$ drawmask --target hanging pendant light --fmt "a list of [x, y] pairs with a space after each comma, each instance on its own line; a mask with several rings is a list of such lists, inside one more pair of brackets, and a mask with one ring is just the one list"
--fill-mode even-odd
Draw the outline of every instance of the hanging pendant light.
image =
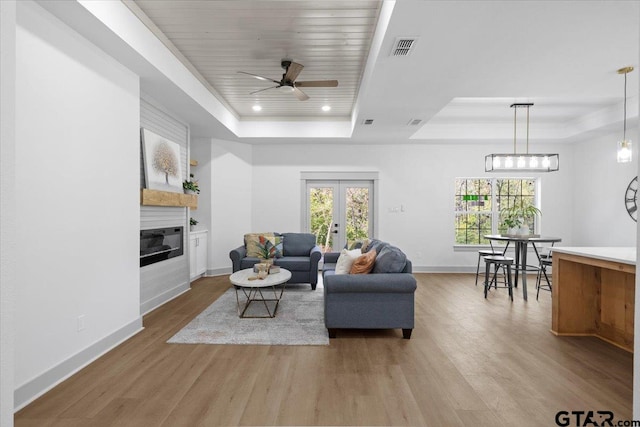
[[632, 161], [632, 142], [626, 138], [626, 120], [627, 112], [626, 114], [627, 97], [626, 93], [627, 83], [627, 74], [635, 69], [630, 66], [629, 67], [625, 67], [618, 70], [618, 74], [624, 74], [624, 107], [623, 130], [623, 136], [622, 140], [617, 142], [617, 163], [626, 163]]
[[[529, 154], [529, 108], [535, 104], [531, 103], [514, 103], [509, 107], [514, 108], [514, 150], [513, 154], [490, 154], [485, 157], [485, 172], [519, 172], [523, 171], [544, 172], [551, 172], [559, 170], [559, 154]], [[517, 108], [526, 108], [527, 112], [527, 117], [526, 128], [527, 132], [526, 139], [526, 152], [523, 154], [517, 154], [516, 145], [516, 134]]]

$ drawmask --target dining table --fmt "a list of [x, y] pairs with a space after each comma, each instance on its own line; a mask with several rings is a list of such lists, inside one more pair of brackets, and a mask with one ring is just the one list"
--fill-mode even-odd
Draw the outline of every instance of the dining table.
[[[493, 241], [503, 242], [507, 242], [502, 254], [506, 252], [513, 241], [515, 248], [514, 288], [518, 286], [518, 277], [521, 272], [522, 280], [523, 299], [527, 301], [527, 271], [539, 271], [540, 267], [540, 253], [536, 244], [549, 243], [552, 245], [563, 240], [559, 237], [532, 235], [491, 234], [493, 235], [484, 235], [484, 239], [488, 239], [493, 250]], [[538, 262], [537, 266], [527, 266], [527, 255], [529, 242], [532, 245]]]

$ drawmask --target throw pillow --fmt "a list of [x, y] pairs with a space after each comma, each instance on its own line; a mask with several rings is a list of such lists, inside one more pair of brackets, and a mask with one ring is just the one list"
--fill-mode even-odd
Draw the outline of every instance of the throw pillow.
[[377, 239], [370, 239], [367, 244], [365, 248], [363, 248], [363, 253], [369, 252], [370, 251], [374, 249], [379, 253], [382, 245], [387, 245], [388, 243], [381, 241]]
[[335, 271], [335, 275], [342, 274], [349, 274], [351, 270], [352, 266], [355, 261], [361, 254], [361, 250], [357, 249], [351, 250], [343, 249], [340, 254], [336, 264]]
[[[277, 237], [281, 238], [281, 236], [275, 236], [274, 233], [249, 233], [245, 235], [246, 257], [254, 257], [266, 259], [267, 258], [272, 258], [282, 256], [282, 240], [277, 241]], [[279, 245], [280, 249], [277, 249]]]
[[406, 263], [406, 255], [397, 247], [389, 245], [384, 245], [380, 250], [379, 254], [377, 255], [373, 272], [376, 273], [399, 273], [404, 270]]
[[367, 274], [371, 272], [374, 266], [376, 257], [376, 251], [377, 250], [373, 249], [366, 253], [362, 255], [355, 260], [353, 264], [351, 269], [350, 274]]

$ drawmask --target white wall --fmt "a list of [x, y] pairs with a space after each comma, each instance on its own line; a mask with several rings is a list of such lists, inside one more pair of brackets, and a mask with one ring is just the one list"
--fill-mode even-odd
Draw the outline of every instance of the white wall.
[[622, 138], [622, 128], [619, 132], [594, 138], [587, 141], [575, 143], [575, 163], [573, 181], [573, 226], [574, 242], [576, 246], [636, 246], [636, 224], [627, 213], [624, 202], [625, 192], [630, 181], [637, 175], [638, 163], [637, 129], [628, 129], [628, 136], [635, 144], [633, 162], [620, 164], [616, 160], [616, 142]]
[[9, 427], [13, 425], [14, 389], [13, 369], [14, 365], [14, 310], [16, 277], [17, 267], [15, 223], [16, 219], [15, 198], [16, 193], [15, 180], [15, 56], [16, 14], [16, 2], [12, 0], [0, 1], [0, 94], [0, 164], [0, 316], [0, 426]]
[[18, 4], [16, 103], [16, 180], [21, 190], [16, 197], [18, 243], [16, 249], [18, 277], [15, 306], [15, 365], [16, 407], [22, 405], [80, 367], [140, 329], [138, 248], [139, 244], [139, 78], [120, 65], [30, 0]]
[[211, 152], [212, 148], [212, 143], [210, 138], [192, 138], [190, 145], [190, 158], [199, 162], [197, 166], [191, 166], [191, 173], [198, 182], [199, 187], [201, 191], [198, 197], [198, 209], [190, 211], [190, 216], [199, 222], [194, 230], [209, 230], [211, 225], [211, 207], [212, 181], [211, 176], [212, 170], [211, 166], [212, 162]]
[[252, 206], [252, 179], [253, 175], [252, 160], [252, 147], [248, 145], [215, 139], [211, 140], [211, 184], [202, 184], [210, 187], [212, 196], [210, 208], [211, 214], [211, 223], [209, 237], [209, 255], [208, 274], [212, 275], [232, 272], [229, 251], [243, 244], [243, 237], [245, 233], [250, 232], [252, 217], [260, 216], [262, 209], [253, 211]]
[[[281, 145], [255, 146], [253, 153], [253, 202], [254, 212], [251, 230], [302, 231], [301, 210], [302, 205], [300, 171], [379, 171], [378, 229], [375, 233], [378, 238], [388, 241], [403, 249], [412, 261], [416, 271], [466, 271], [477, 262], [477, 251], [453, 251], [453, 201], [454, 178], [459, 177], [499, 176], [484, 172], [484, 155], [509, 150], [503, 145], [389, 145]], [[572, 231], [570, 214], [573, 210], [571, 199], [572, 189], [572, 147], [568, 145], [547, 146], [535, 144], [535, 152], [560, 152], [561, 163], [560, 172], [522, 175], [527, 176], [539, 175], [542, 181], [541, 206], [543, 212], [542, 225], [544, 234], [562, 236], [564, 245], [572, 243]], [[392, 213], [388, 209], [404, 205], [404, 212]]]

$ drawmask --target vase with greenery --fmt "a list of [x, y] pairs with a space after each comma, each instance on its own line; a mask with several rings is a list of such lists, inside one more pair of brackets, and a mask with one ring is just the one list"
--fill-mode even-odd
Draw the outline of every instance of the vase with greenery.
[[528, 225], [536, 216], [541, 215], [541, 210], [532, 205], [523, 206], [522, 203], [519, 207], [515, 205], [501, 210], [504, 226], [508, 228], [507, 234], [527, 235], [531, 233]]
[[183, 183], [183, 188], [186, 194], [199, 194], [200, 192], [199, 186], [197, 181], [193, 180], [194, 176], [193, 174], [190, 174], [190, 180], [185, 180]]
[[190, 218], [189, 222], [190, 224], [190, 229], [192, 232], [194, 228], [198, 223], [198, 221], [193, 218]]

